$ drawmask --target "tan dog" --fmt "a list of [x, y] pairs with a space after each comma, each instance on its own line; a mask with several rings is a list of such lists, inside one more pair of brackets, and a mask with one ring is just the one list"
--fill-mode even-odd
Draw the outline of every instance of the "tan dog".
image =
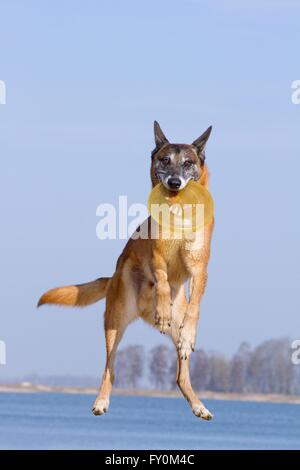
[[[105, 324], [107, 359], [99, 394], [94, 404], [93, 411], [94, 415], [102, 415], [108, 410], [110, 396], [114, 379], [114, 361], [119, 343], [126, 328], [131, 322], [139, 317], [170, 336], [177, 349], [178, 362], [177, 371], [177, 384], [190, 405], [195, 415], [209, 421], [212, 416], [195, 394], [190, 383], [189, 364], [189, 357], [195, 346], [196, 333], [199, 316], [199, 304], [204, 292], [207, 279], [207, 268], [210, 252], [210, 242], [213, 229], [213, 221], [204, 228], [204, 243], [199, 247], [190, 240], [158, 239], [143, 239], [136, 237], [130, 238], [118, 260], [115, 273], [111, 278], [101, 278], [89, 283], [52, 289], [44, 294], [37, 305], [48, 304], [56, 304], [70, 306], [86, 306], [106, 297]], [[153, 187], [161, 181], [169, 190], [180, 191], [191, 178], [207, 188], [208, 184], [208, 171], [205, 161], [205, 146], [211, 132], [211, 126], [192, 145], [178, 144], [170, 144], [156, 121], [154, 127], [156, 146], [152, 153], [151, 176]], [[187, 301], [184, 286], [186, 281], [190, 281], [190, 295]], [[150, 217], [147, 221], [150, 233], [153, 221]]]

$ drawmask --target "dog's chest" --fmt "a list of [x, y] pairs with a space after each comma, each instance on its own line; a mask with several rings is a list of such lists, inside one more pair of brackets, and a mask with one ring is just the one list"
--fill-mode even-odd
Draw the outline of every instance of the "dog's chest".
[[195, 239], [183, 239], [181, 240], [169, 240], [164, 242], [161, 247], [162, 251], [161, 252], [165, 261], [167, 265], [168, 271], [168, 276], [175, 277], [180, 277], [187, 278], [187, 273], [190, 269], [189, 268], [199, 263], [203, 255], [203, 240]]

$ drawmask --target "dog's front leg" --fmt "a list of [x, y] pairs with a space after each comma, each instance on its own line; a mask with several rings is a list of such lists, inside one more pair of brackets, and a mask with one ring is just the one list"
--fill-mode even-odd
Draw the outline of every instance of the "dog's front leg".
[[195, 348], [197, 326], [199, 318], [199, 309], [201, 298], [204, 292], [207, 280], [207, 275], [206, 266], [201, 264], [192, 268], [191, 272], [190, 287], [190, 298], [181, 328], [178, 344], [178, 349], [181, 359], [186, 359]]
[[170, 286], [168, 280], [167, 269], [167, 265], [163, 257], [156, 249], [153, 253], [152, 262], [153, 271], [155, 279], [156, 299], [156, 304], [155, 323], [159, 328], [161, 333], [165, 333], [166, 329], [171, 326], [171, 293]]

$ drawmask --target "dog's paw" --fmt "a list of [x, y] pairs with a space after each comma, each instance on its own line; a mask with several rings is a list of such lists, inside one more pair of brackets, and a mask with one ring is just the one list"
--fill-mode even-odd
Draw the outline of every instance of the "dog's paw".
[[108, 409], [109, 405], [109, 401], [105, 399], [96, 399], [95, 403], [94, 403], [92, 411], [95, 416], [100, 416], [106, 413]]
[[165, 334], [167, 330], [167, 329], [171, 327], [171, 307], [168, 308], [164, 310], [160, 309], [156, 311], [155, 320], [155, 324], [159, 329], [161, 333]]
[[205, 407], [203, 404], [198, 404], [194, 406], [193, 406], [192, 410], [195, 416], [203, 419], [208, 421], [212, 419], [213, 418], [213, 414], [207, 409]]

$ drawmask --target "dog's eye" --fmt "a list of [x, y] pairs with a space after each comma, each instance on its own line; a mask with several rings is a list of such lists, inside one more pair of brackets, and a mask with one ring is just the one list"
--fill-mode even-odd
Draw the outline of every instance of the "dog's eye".
[[189, 168], [193, 165], [193, 161], [189, 160], [186, 160], [183, 165], [184, 165], [185, 168]]
[[168, 157], [163, 157], [161, 160], [161, 162], [165, 165], [169, 164], [170, 160], [170, 158]]

